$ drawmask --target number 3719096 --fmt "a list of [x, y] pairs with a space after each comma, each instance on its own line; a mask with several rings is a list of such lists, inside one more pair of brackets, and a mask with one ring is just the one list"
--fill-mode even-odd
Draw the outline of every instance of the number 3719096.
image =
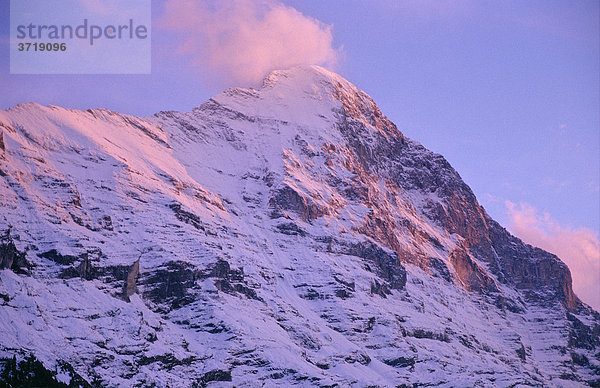
[[32, 43], [28, 42], [26, 43], [18, 43], [17, 46], [18, 51], [47, 51], [49, 52], [54, 51], [56, 52], [61, 51], [65, 52], [67, 48], [66, 43], [36, 43], [38, 42]]

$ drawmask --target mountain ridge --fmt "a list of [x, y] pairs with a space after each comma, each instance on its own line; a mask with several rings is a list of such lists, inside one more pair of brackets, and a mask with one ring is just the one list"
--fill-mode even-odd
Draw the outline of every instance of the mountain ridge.
[[[600, 317], [573, 294], [569, 270], [556, 256], [522, 243], [491, 219], [446, 159], [404, 136], [367, 95], [339, 76], [315, 66], [270, 73], [260, 89], [228, 89], [189, 112], [160, 112], [146, 119], [97, 108], [85, 111], [25, 104], [0, 112], [0, 167], [2, 202], [1, 231], [12, 230], [12, 243], [31, 266], [1, 271], [3, 334], [0, 347], [5, 355], [32, 353], [49, 365], [67, 359], [81, 376], [100, 379], [106, 385], [194, 385], [214, 375], [230, 377], [235, 385], [250, 386], [257, 381], [304, 385], [399, 385], [403, 384], [472, 385], [551, 384], [561, 386], [597, 382], [600, 367], [597, 353]], [[60, 326], [51, 336], [29, 329], [29, 322], [43, 330], [51, 320]], [[71, 318], [84, 329], [79, 332], [64, 321], [71, 311], [82, 311]], [[42, 302], [62, 296], [64, 301], [49, 309]], [[112, 331], [104, 321], [116, 317], [122, 322]], [[96, 303], [80, 301], [78, 291]], [[29, 341], [20, 340], [20, 331], [31, 336]]]

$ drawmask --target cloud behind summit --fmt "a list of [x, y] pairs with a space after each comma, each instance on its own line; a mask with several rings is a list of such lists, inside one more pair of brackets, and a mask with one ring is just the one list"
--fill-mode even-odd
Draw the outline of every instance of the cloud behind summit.
[[164, 13], [159, 22], [159, 27], [174, 35], [176, 54], [186, 56], [190, 64], [206, 75], [219, 78], [228, 83], [245, 86], [252, 86], [257, 84], [268, 71], [304, 64], [316, 64], [328, 67], [335, 66], [341, 50], [333, 47], [332, 26], [306, 16], [295, 9], [275, 1], [267, 0], [260, 1], [238, 0], [230, 2], [187, 0], [169, 0], [165, 5]]

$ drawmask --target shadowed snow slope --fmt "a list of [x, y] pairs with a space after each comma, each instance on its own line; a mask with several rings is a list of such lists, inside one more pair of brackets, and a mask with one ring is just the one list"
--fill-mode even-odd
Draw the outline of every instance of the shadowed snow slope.
[[573, 295], [569, 270], [556, 256], [521, 242], [490, 218], [449, 162], [404, 136], [381, 112], [370, 97], [339, 76], [316, 66], [271, 72], [260, 89], [229, 89], [189, 112], [162, 112], [144, 119], [101, 109], [82, 111], [23, 103], [0, 114], [0, 267], [0, 357], [23, 357], [32, 353], [52, 371], [60, 360], [69, 363], [84, 379], [101, 381], [103, 386], [274, 386], [363, 386], [434, 385], [438, 386], [593, 385], [600, 380], [600, 316]]

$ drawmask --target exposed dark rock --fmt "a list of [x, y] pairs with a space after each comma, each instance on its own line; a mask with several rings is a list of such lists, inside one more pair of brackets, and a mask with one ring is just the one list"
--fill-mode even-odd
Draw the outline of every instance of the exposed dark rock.
[[[143, 297], [151, 301], [160, 306], [164, 305], [168, 307], [166, 311], [189, 304], [195, 300], [194, 292], [190, 291], [197, 288], [196, 281], [202, 276], [202, 272], [192, 265], [184, 262], [175, 262], [171, 261], [141, 277], [140, 281], [144, 286]], [[162, 311], [163, 307], [158, 309]]]
[[136, 291], [137, 277], [139, 273], [139, 259], [131, 265], [106, 266], [102, 267], [94, 265], [87, 252], [78, 256], [66, 255], [61, 255], [57, 250], [53, 249], [40, 255], [40, 257], [44, 257], [64, 266], [59, 276], [60, 278], [67, 279], [78, 277], [87, 280], [99, 279], [108, 284], [115, 284], [115, 289], [120, 289], [113, 295], [129, 302], [129, 297]]
[[429, 267], [431, 271], [432, 275], [440, 277], [448, 282], [452, 282], [453, 278], [446, 264], [441, 260], [437, 258], [433, 257], [428, 258], [429, 263]]
[[344, 361], [348, 363], [353, 363], [357, 362], [363, 365], [367, 365], [371, 363], [371, 358], [366, 354], [362, 352], [356, 351], [349, 355], [344, 358]]
[[334, 280], [338, 283], [342, 285], [343, 285], [346, 290], [354, 292], [355, 290], [355, 282], [353, 281], [347, 281], [343, 279], [340, 277], [334, 275]]
[[113, 231], [114, 229], [112, 219], [110, 215], [104, 215], [99, 221], [99, 229], [105, 229], [103, 230]]
[[257, 295], [255, 290], [249, 287], [248, 286], [244, 279], [244, 273], [243, 268], [236, 269], [232, 269], [227, 261], [220, 258], [214, 265], [210, 271], [208, 277], [218, 278], [215, 281], [215, 287], [220, 291], [232, 294], [239, 293], [246, 295], [249, 299], [262, 300]]
[[573, 352], [572, 351], [571, 356], [572, 360], [574, 364], [581, 366], [585, 366], [584, 367], [589, 365], [589, 360], [585, 355]]
[[501, 259], [499, 265], [509, 282], [524, 290], [533, 290], [546, 289], [546, 293], [527, 293], [538, 299], [546, 298], [548, 299], [557, 298], [563, 302], [568, 309], [574, 310], [579, 306], [579, 302], [572, 289], [572, 282], [569, 269], [559, 258], [552, 254], [526, 244], [517, 238], [511, 235], [495, 221], [488, 219], [490, 239], [496, 253]]
[[[103, 269], [94, 266], [87, 253], [85, 253], [79, 256], [62, 255], [55, 251], [57, 250], [52, 250], [45, 253], [45, 257], [62, 265], [70, 265], [69, 267], [63, 268], [59, 276], [60, 277], [66, 279], [77, 277], [87, 280], [92, 280], [100, 277], [103, 273]], [[80, 262], [76, 266], [72, 265], [78, 261]], [[122, 280], [120, 279], [108, 279], [109, 281], [116, 280]], [[49, 252], [53, 252], [49, 255], [47, 253]]]
[[[316, 240], [326, 244], [326, 251], [332, 253], [349, 255], [359, 257], [374, 265], [375, 271], [379, 277], [387, 283], [385, 290], [394, 289], [403, 289], [406, 283], [406, 271], [395, 252], [390, 253], [371, 241], [367, 240], [357, 243], [349, 243], [327, 236]], [[382, 296], [389, 293], [386, 291], [381, 292], [379, 285], [376, 285], [379, 291], [373, 292]]]
[[70, 255], [63, 255], [59, 253], [56, 249], [52, 249], [38, 255], [39, 257], [48, 259], [58, 264], [63, 265], [71, 265], [79, 259], [79, 257]]
[[[91, 384], [82, 377], [76, 372], [71, 364], [58, 360], [58, 369], [53, 371], [46, 368], [33, 354], [18, 362], [15, 357], [11, 358], [0, 358], [0, 387], [33, 387], [56, 388], [93, 388], [101, 386], [97, 381]], [[59, 381], [56, 377], [59, 371], [63, 376]], [[69, 378], [69, 383], [64, 383], [65, 376]]]
[[401, 357], [393, 358], [395, 359], [384, 360], [384, 363], [391, 366], [396, 367], [404, 368], [405, 367], [410, 367], [414, 366], [415, 362], [415, 358], [413, 357], [405, 357], [399, 356]]
[[224, 279], [216, 279], [215, 282], [215, 286], [218, 290], [229, 294], [240, 293], [246, 295], [249, 299], [253, 299], [260, 300], [256, 293], [256, 291], [239, 283], [235, 284], [231, 284], [228, 280]]
[[33, 265], [28, 262], [26, 258], [26, 253], [18, 250], [11, 235], [11, 231], [9, 228], [0, 239], [0, 269], [7, 268], [18, 274], [28, 274]]
[[243, 268], [233, 269], [226, 260], [220, 259], [202, 271], [191, 264], [183, 262], [168, 262], [162, 267], [155, 269], [140, 279], [139, 283], [144, 285], [143, 297], [155, 303], [159, 311], [169, 311], [194, 302], [196, 295], [200, 290], [200, 286], [196, 283], [200, 279], [215, 278], [214, 285], [219, 291], [232, 294], [242, 294], [251, 299], [261, 300], [253, 289], [245, 282]]
[[311, 300], [326, 299], [326, 296], [320, 293], [314, 289], [312, 288], [308, 288], [306, 292], [306, 293], [299, 295], [304, 299]]
[[586, 325], [574, 315], [570, 313], [567, 313], [567, 319], [571, 324], [571, 328], [569, 334], [569, 346], [584, 349], [594, 349], [600, 346], [600, 327], [591, 328]]
[[[498, 292], [493, 279], [474, 264], [476, 259], [483, 262], [499, 282], [513, 281], [518, 287], [534, 291], [545, 287], [549, 292], [541, 293], [529, 292], [534, 301], [545, 295], [550, 299], [558, 296], [570, 310], [577, 308], [578, 302], [572, 291], [571, 278], [567, 267], [554, 256], [529, 246], [513, 237], [490, 218], [478, 203], [471, 189], [464, 183], [459, 175], [442, 156], [429, 151], [419, 144], [403, 137], [392, 123], [378, 113], [366, 96], [352, 96], [339, 92], [343, 108], [339, 115], [338, 127], [349, 146], [351, 163], [347, 167], [358, 176], [353, 180], [358, 183], [339, 190], [352, 200], [360, 200], [375, 211], [367, 217], [367, 221], [361, 232], [397, 252], [402, 260], [408, 260], [426, 269], [424, 263], [409, 256], [405, 257], [393, 234], [395, 221], [386, 217], [385, 211], [378, 211], [379, 205], [370, 196], [367, 183], [372, 175], [392, 181], [402, 190], [415, 190], [424, 194], [435, 193], [442, 201], [427, 201], [423, 210], [427, 217], [451, 234], [455, 233], [464, 238], [462, 252], [456, 254], [454, 258], [462, 277], [461, 282], [469, 289], [483, 293]], [[422, 235], [421, 231], [413, 230], [415, 240], [426, 239], [435, 247], [440, 247], [440, 242]], [[435, 271], [447, 280], [448, 274], [439, 263], [428, 261], [436, 266]], [[367, 122], [376, 127], [377, 135], [373, 140], [372, 132], [365, 126]]]
[[0, 293], [0, 299], [2, 299], [5, 303], [10, 301], [10, 296], [6, 294]]
[[464, 247], [460, 246], [451, 252], [450, 253], [449, 258], [455, 270], [457, 275], [467, 290], [481, 292], [499, 292], [499, 291], [493, 279], [489, 276], [484, 268], [476, 262], [476, 261]]
[[321, 369], [326, 370], [327, 370], [331, 367], [330, 366], [328, 363], [320, 362], [316, 362], [315, 365], [316, 366]]
[[313, 157], [318, 155], [318, 152], [305, 140], [300, 137], [300, 135], [296, 135], [294, 138], [296, 144], [300, 146], [301, 152], [305, 155], [309, 157]]
[[[338, 383], [334, 383], [332, 384], [319, 384], [318, 387], [321, 388], [338, 388], [340, 385]], [[313, 379], [314, 381], [318, 381], [318, 379]]]
[[442, 333], [438, 333], [434, 332], [424, 329], [418, 328], [413, 331], [408, 333], [409, 336], [420, 339], [424, 338], [431, 339], [443, 342], [451, 342], [450, 336], [446, 332]]
[[[338, 115], [338, 129], [352, 148], [365, 168], [372, 171], [377, 169], [381, 165], [381, 161], [388, 155], [400, 154], [405, 142], [405, 138], [393, 123], [383, 115], [372, 99], [366, 95], [356, 94], [350, 97], [338, 89], [335, 94], [342, 104], [342, 109]], [[376, 138], [375, 145], [368, 142], [370, 130], [366, 127], [365, 122], [376, 128], [380, 136]]]
[[372, 331], [375, 325], [376, 321], [375, 317], [370, 317], [364, 324], [364, 326], [352, 328], [354, 332], [363, 333], [367, 333]]
[[298, 235], [302, 237], [306, 236], [306, 232], [296, 224], [292, 222], [287, 222], [289, 223], [283, 223], [276, 226], [277, 229], [280, 233], [288, 235]]
[[593, 388], [600, 388], [600, 379], [594, 379], [587, 381], [588, 385]]
[[352, 297], [352, 293], [345, 288], [340, 288], [342, 289], [336, 289], [335, 291], [335, 295], [340, 298], [342, 299], [346, 299]]
[[384, 298], [388, 298], [386, 297], [391, 294], [391, 292], [388, 288], [387, 285], [380, 283], [377, 281], [372, 281], [370, 289], [370, 293], [373, 295], [378, 295]]
[[520, 297], [517, 301], [515, 301], [501, 294], [496, 294], [492, 296], [496, 297], [495, 298], [494, 305], [502, 310], [507, 310], [511, 312], [519, 314], [525, 312], [525, 308], [524, 307], [523, 302]]
[[321, 207], [310, 197], [300, 193], [295, 189], [285, 184], [284, 186], [275, 191], [269, 201], [269, 205], [273, 210], [271, 217], [274, 218], [278, 218], [284, 216], [288, 212], [296, 213], [302, 220], [307, 221], [313, 220], [322, 216], [330, 213], [329, 207]]
[[215, 334], [223, 332], [227, 332], [230, 330], [225, 326], [224, 326], [223, 322], [218, 323], [220, 324], [215, 324], [211, 322], [203, 326], [203, 331], [205, 331], [212, 334]]
[[360, 243], [352, 244], [347, 254], [363, 258], [374, 263], [378, 269], [378, 275], [387, 281], [391, 289], [403, 289], [406, 283], [406, 270], [402, 265], [396, 253], [389, 253], [370, 241], [365, 241]]
[[95, 278], [98, 274], [95, 267], [92, 264], [91, 260], [86, 256], [82, 258], [82, 260], [77, 269], [78, 269], [78, 273], [80, 277], [86, 280], [91, 280]]
[[176, 218], [180, 221], [188, 224], [192, 226], [197, 229], [209, 234], [209, 230], [205, 227], [199, 217], [195, 214], [191, 212], [187, 211], [183, 209], [181, 204], [177, 203], [172, 203], [167, 206], [175, 213]]
[[201, 379], [201, 386], [205, 386], [207, 383], [215, 381], [232, 381], [231, 371], [219, 370], [221, 369], [216, 369], [205, 373]]
[[143, 355], [137, 360], [137, 364], [141, 366], [147, 365], [155, 363], [159, 363], [168, 370], [171, 370], [174, 366], [188, 365], [194, 362], [195, 358], [191, 357], [185, 358], [181, 360], [177, 358], [171, 353], [154, 356], [148, 357]]
[[521, 344], [520, 348], [517, 349], [516, 352], [519, 357], [522, 361], [526, 361], [526, 350], [523, 344]]
[[465, 335], [459, 335], [457, 338], [462, 345], [470, 349], [475, 349], [475, 347], [473, 344], [473, 342], [477, 342], [477, 341], [474, 337]]
[[212, 277], [234, 281], [243, 281], [243, 269], [232, 269], [227, 261], [220, 258], [213, 266], [209, 273], [208, 277]]

